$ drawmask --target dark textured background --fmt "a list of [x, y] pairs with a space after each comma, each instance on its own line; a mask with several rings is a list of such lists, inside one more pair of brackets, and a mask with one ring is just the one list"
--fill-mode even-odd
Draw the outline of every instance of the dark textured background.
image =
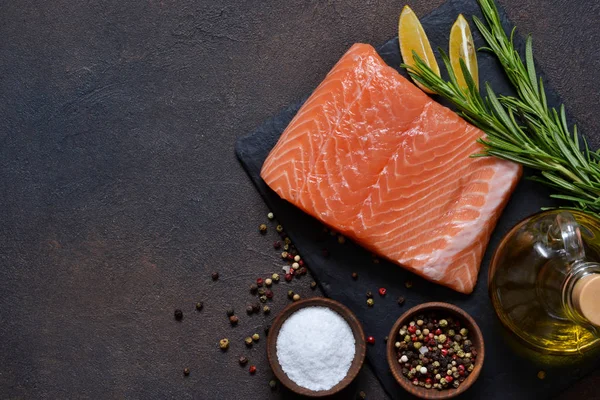
[[[4, 2], [0, 11], [0, 272], [0, 398], [139, 398], [262, 399], [280, 396], [269, 391], [264, 340], [248, 352], [239, 341], [264, 325], [263, 316], [246, 317], [242, 310], [250, 298], [246, 289], [251, 280], [279, 266], [268, 239], [256, 234], [256, 226], [265, 220], [266, 208], [234, 157], [234, 140], [292, 101], [311, 91], [348, 46], [357, 41], [380, 44], [395, 34], [399, 3], [391, 1], [232, 1], [72, 2], [52, 0]], [[534, 34], [537, 61], [595, 147], [599, 146], [599, 58], [594, 51], [600, 38], [600, 4], [589, 0], [569, 1], [510, 0], [501, 2], [522, 31]], [[600, 373], [584, 380], [561, 397], [594, 396]], [[377, 400], [384, 395], [367, 369], [356, 384]], [[260, 370], [254, 377], [237, 365], [236, 356], [244, 351]], [[230, 304], [240, 311], [241, 325], [232, 329], [226, 321], [225, 308]], [[417, 14], [424, 15], [443, 1], [410, 1]], [[225, 335], [234, 342], [226, 355], [216, 349], [216, 342]], [[171, 315], [176, 306], [186, 313], [183, 323], [175, 323]], [[307, 278], [293, 283], [304, 296], [309, 295]], [[205, 302], [204, 312], [196, 313], [192, 307], [199, 298]], [[272, 303], [274, 314], [285, 304], [281, 296]], [[213, 269], [223, 276], [217, 283], [209, 278]], [[193, 373], [184, 380], [181, 370], [189, 366]]]

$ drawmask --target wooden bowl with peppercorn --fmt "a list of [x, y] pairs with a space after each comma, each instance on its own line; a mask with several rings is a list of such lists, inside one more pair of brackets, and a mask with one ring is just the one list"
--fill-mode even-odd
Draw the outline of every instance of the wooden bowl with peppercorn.
[[275, 319], [269, 330], [267, 350], [270, 365], [276, 377], [285, 387], [298, 394], [310, 397], [319, 397], [328, 396], [338, 393], [353, 381], [362, 367], [366, 352], [366, 343], [362, 326], [354, 314], [342, 304], [332, 300], [318, 297], [295, 302], [287, 306]]
[[387, 359], [393, 375], [400, 385], [411, 394], [423, 399], [447, 399], [455, 397], [467, 390], [478, 379], [484, 360], [484, 346], [482, 333], [474, 320], [463, 310], [451, 304], [438, 302], [430, 302], [411, 308], [398, 319], [391, 330], [387, 344]]

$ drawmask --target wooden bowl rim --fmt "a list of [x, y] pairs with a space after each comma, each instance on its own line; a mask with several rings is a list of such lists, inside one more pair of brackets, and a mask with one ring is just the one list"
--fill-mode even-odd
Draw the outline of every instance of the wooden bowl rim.
[[[278, 315], [270, 327], [267, 342], [267, 354], [270, 365], [276, 377], [282, 384], [295, 393], [310, 397], [320, 397], [332, 395], [337, 393], [346, 387], [355, 379], [363, 365], [366, 354], [366, 342], [364, 332], [361, 324], [352, 311], [342, 304], [336, 301], [327, 298], [315, 297], [292, 303], [285, 307]], [[314, 306], [319, 307], [327, 307], [341, 316], [349, 325], [353, 333], [355, 341], [355, 355], [347, 375], [337, 384], [329, 390], [315, 391], [300, 386], [291, 380], [282, 369], [278, 361], [276, 347], [277, 337], [284, 322], [295, 312], [301, 309]]]
[[[386, 351], [389, 366], [394, 377], [401, 386], [410, 393], [422, 399], [449, 399], [457, 396], [468, 390], [478, 378], [484, 362], [485, 350], [483, 336], [479, 327], [473, 318], [464, 310], [450, 303], [438, 302], [431, 302], [418, 305], [409, 309], [400, 316], [393, 326], [388, 336], [389, 338]], [[445, 389], [441, 391], [434, 389], [428, 389], [418, 386], [413, 385], [409, 379], [402, 375], [401, 369], [397, 361], [397, 357], [394, 344], [400, 327], [412, 316], [420, 312], [434, 311], [432, 310], [445, 310], [452, 314], [457, 314], [468, 326], [469, 331], [473, 335], [471, 339], [478, 353], [474, 369], [458, 388]]]

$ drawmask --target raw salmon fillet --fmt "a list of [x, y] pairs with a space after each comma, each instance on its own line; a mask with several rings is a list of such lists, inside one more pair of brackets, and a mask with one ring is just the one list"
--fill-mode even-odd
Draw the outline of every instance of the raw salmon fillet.
[[355, 44], [338, 62], [302, 107], [286, 129], [266, 160], [261, 171], [261, 177], [280, 196], [367, 249], [396, 263], [425, 278], [464, 293], [471, 293], [475, 285], [482, 257], [499, 215], [520, 178], [522, 170], [518, 164], [490, 157], [474, 158], [469, 156], [482, 150], [476, 139], [484, 135], [482, 131], [467, 123], [452, 111], [435, 102], [381, 59], [373, 47], [365, 44]]

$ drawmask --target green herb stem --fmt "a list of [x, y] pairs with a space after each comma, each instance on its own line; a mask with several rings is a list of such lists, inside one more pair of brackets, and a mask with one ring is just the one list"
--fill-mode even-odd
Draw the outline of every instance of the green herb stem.
[[550, 196], [572, 203], [572, 207], [600, 216], [600, 153], [589, 150], [587, 142], [578, 134], [576, 126], [569, 127], [564, 106], [555, 109], [548, 106], [543, 82], [535, 70], [532, 41], [530, 35], [526, 40], [524, 63], [514, 44], [515, 27], [509, 37], [504, 30], [494, 0], [477, 0], [481, 8], [485, 22], [473, 16], [473, 20], [488, 45], [482, 49], [492, 53], [497, 57], [516, 92], [517, 96], [497, 96], [489, 83], [485, 83], [485, 96], [481, 95], [464, 62], [460, 61], [461, 68], [467, 84], [467, 90], [460, 87], [449, 59], [443, 50], [439, 49], [450, 79], [446, 81], [431, 70], [426, 63], [414, 53], [415, 66], [402, 65], [413, 79], [435, 93], [449, 100], [466, 120], [486, 132], [486, 137], [479, 139], [485, 150], [473, 157], [492, 156], [513, 161], [540, 172], [533, 180], [550, 187], [559, 192]]

